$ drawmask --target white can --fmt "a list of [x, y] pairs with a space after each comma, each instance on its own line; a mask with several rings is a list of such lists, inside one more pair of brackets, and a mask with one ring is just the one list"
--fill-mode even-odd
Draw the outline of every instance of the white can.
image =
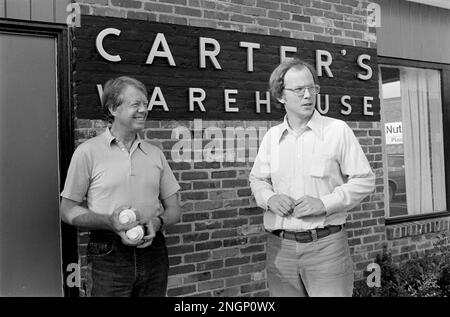
[[137, 241], [141, 240], [144, 236], [144, 230], [142, 226], [140, 225], [126, 231], [126, 234], [129, 239], [133, 241]]
[[122, 210], [119, 214], [119, 222], [122, 224], [127, 224], [136, 221], [136, 216], [135, 212], [131, 209], [124, 209], [126, 210]]

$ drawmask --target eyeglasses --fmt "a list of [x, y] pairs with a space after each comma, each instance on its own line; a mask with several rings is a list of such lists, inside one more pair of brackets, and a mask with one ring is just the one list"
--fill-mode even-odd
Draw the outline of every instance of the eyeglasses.
[[305, 95], [306, 91], [307, 88], [309, 92], [309, 93], [313, 95], [315, 95], [319, 93], [320, 91], [320, 86], [318, 85], [313, 85], [311, 86], [310, 86], [299, 88], [294, 89], [284, 88], [284, 90], [292, 91], [294, 93], [300, 98], [301, 98]]

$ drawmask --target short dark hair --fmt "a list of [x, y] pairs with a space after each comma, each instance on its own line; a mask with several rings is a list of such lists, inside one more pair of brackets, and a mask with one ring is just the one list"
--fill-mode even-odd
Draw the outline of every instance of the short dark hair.
[[284, 89], [284, 77], [288, 70], [292, 68], [303, 69], [305, 68], [309, 70], [313, 77], [315, 85], [318, 83], [318, 79], [316, 71], [314, 67], [309, 63], [303, 60], [296, 58], [288, 58], [275, 68], [270, 77], [269, 82], [269, 86], [270, 92], [273, 97], [277, 102], [282, 96], [282, 92]]
[[148, 93], [146, 88], [144, 84], [138, 80], [130, 77], [125, 76], [121, 76], [113, 79], [109, 79], [105, 84], [103, 90], [102, 98], [101, 98], [103, 110], [107, 121], [111, 124], [114, 120], [114, 118], [108, 109], [116, 110], [118, 106], [120, 106], [123, 101], [122, 93], [124, 89], [128, 86], [134, 87], [143, 93], [147, 97]]

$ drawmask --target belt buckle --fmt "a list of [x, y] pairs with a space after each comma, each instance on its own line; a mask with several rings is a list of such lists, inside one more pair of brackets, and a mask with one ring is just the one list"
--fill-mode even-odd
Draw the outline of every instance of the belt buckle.
[[317, 230], [316, 229], [312, 229], [311, 232], [312, 240], [313, 242], [318, 240]]

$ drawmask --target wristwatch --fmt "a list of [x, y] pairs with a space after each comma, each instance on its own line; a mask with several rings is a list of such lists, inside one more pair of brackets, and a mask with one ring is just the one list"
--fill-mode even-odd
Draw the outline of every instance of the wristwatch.
[[160, 229], [158, 230], [162, 230], [162, 229], [164, 225], [164, 221], [161, 215], [158, 215], [157, 217], [160, 221]]

